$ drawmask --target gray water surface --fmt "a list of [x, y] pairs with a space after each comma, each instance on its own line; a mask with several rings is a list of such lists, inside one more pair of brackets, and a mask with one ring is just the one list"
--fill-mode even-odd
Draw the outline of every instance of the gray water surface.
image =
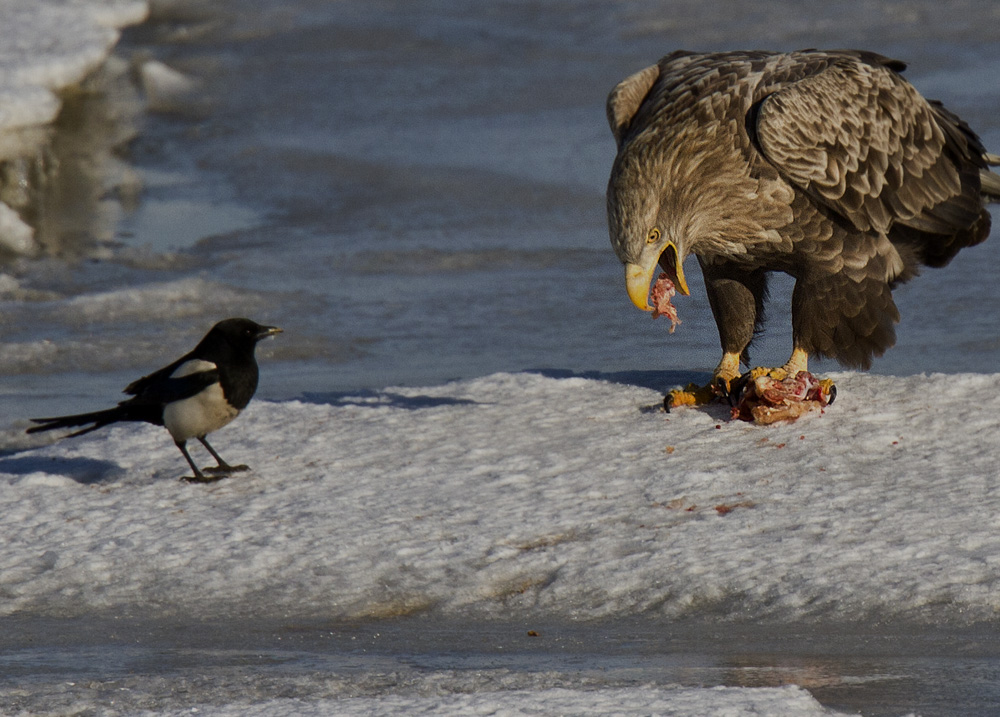
[[1000, 643], [994, 630], [981, 628], [937, 629], [910, 625], [864, 624], [831, 626], [710, 623], [675, 624], [637, 619], [586, 624], [466, 623], [425, 618], [352, 624], [278, 621], [181, 624], [134, 618], [100, 619], [78, 622], [5, 618], [0, 646], [0, 708], [38, 713], [85, 706], [118, 715], [139, 710], [177, 711], [190, 707], [249, 705], [277, 698], [308, 700], [387, 695], [411, 695], [559, 687], [591, 689], [650, 685], [696, 687], [728, 686], [755, 687], [800, 685], [831, 709], [879, 717], [914, 713], [926, 717], [994, 714], [1000, 699]]
[[[692, 296], [677, 299], [682, 324], [674, 334], [630, 305], [607, 237], [603, 194], [615, 148], [603, 114], [606, 94], [619, 79], [675, 49], [865, 47], [907, 60], [912, 81], [965, 117], [993, 149], [1000, 147], [997, 35], [993, 4], [916, 1], [889, 5], [710, 2], [506, 2], [495, 4], [279, 0], [162, 3], [147, 24], [127, 30], [117, 53], [119, 63], [161, 62], [189, 78], [192, 91], [166, 100], [121, 70], [60, 118], [60, 165], [75, 191], [55, 187], [40, 230], [47, 254], [3, 266], [19, 286], [0, 295], [2, 324], [0, 426], [13, 426], [28, 416], [104, 406], [128, 382], [185, 352], [219, 317], [243, 314], [284, 327], [287, 333], [262, 348], [262, 397], [284, 399], [310, 392], [427, 384], [503, 371], [550, 369], [579, 371], [712, 370], [719, 357], [718, 337], [697, 271], [689, 267]], [[875, 371], [896, 374], [995, 370], [1000, 316], [993, 278], [1000, 270], [1000, 254], [990, 242], [962, 252], [946, 270], [932, 270], [895, 293], [903, 316], [897, 346], [875, 364]], [[778, 276], [773, 285], [770, 322], [753, 355], [758, 363], [782, 364], [790, 351], [789, 282]], [[153, 101], [146, 110], [136, 109], [137, 96]]]

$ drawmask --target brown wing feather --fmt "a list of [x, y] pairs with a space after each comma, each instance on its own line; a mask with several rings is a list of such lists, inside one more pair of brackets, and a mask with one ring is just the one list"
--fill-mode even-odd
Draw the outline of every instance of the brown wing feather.
[[759, 150], [784, 176], [860, 230], [889, 234], [894, 226], [902, 226], [918, 232], [949, 236], [969, 229], [979, 221], [982, 210], [979, 174], [985, 163], [982, 146], [966, 125], [937, 104], [929, 103], [886, 62], [844, 54], [819, 71], [769, 88], [751, 112], [751, 134]]
[[658, 65], [652, 65], [626, 78], [616, 86], [609, 95], [606, 106], [608, 121], [616, 141], [620, 147], [633, 118], [652, 87], [660, 75], [660, 69]]
[[811, 354], [837, 359], [843, 365], [865, 369], [870, 368], [872, 356], [880, 356], [896, 342], [894, 327], [900, 317], [889, 287], [881, 277], [866, 278], [859, 282], [836, 273], [796, 283], [792, 298], [793, 332], [798, 346], [807, 347]]

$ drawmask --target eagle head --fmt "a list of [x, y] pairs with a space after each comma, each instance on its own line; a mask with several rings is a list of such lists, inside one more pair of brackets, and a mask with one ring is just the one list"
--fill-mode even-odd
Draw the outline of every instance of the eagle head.
[[690, 250], [682, 233], [675, 230], [677, 224], [665, 209], [661, 194], [657, 190], [662, 184], [651, 177], [625, 153], [615, 162], [607, 192], [609, 230], [612, 245], [619, 259], [624, 265], [627, 292], [633, 303], [641, 310], [653, 311], [648, 301], [650, 287], [657, 265], [670, 278], [679, 293], [689, 295], [683, 269], [683, 262]]

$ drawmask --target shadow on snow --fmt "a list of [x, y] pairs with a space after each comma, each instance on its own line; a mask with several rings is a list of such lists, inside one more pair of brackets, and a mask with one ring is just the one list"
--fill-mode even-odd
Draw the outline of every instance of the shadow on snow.
[[123, 469], [116, 462], [80, 457], [71, 458], [43, 456], [12, 456], [10, 457], [0, 457], [0, 473], [21, 476], [26, 476], [37, 473], [43, 473], [67, 477], [83, 485], [97, 484], [124, 473]]

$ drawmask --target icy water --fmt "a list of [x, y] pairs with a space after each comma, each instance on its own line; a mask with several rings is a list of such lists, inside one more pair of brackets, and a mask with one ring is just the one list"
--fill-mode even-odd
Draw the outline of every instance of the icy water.
[[[996, 69], [994, 6], [988, 3], [825, 4], [822, 9], [775, 1], [749, 11], [742, 4], [721, 2], [509, 2], [494, 4], [234, 0], [216, 3], [163, 3], [147, 24], [127, 31], [117, 55], [125, 61], [159, 60], [194, 83], [190, 94], [179, 97], [148, 78], [149, 112], [136, 109], [135, 70], [124, 69], [63, 113], [54, 150], [63, 172], [41, 201], [39, 238], [45, 248], [42, 258], [7, 262], [0, 297], [3, 319], [1, 428], [28, 416], [102, 405], [133, 377], [186, 350], [218, 318], [242, 313], [286, 328], [284, 336], [264, 347], [261, 395], [269, 398], [399, 384], [419, 385], [504, 370], [710, 370], [718, 360], [718, 339], [697, 271], [692, 269], [692, 297], [677, 300], [682, 324], [674, 334], [631, 306], [607, 238], [603, 193], [615, 148], [603, 114], [606, 93], [619, 79], [674, 49], [866, 47], [909, 61], [911, 80], [966, 118], [992, 148], [1000, 146]], [[1000, 255], [987, 242], [896, 292], [903, 317], [897, 347], [876, 363], [876, 372], [993, 371], [1000, 313], [993, 282]], [[788, 282], [776, 281], [768, 329], [754, 355], [759, 362], [784, 362], [789, 349]]]
[[[33, 259], [5, 257], [0, 264], [0, 450], [17, 448], [26, 417], [102, 407], [131, 379], [186, 351], [217, 318], [244, 314], [287, 330], [261, 349], [261, 397], [282, 399], [531, 369], [580, 371], [709, 370], [718, 360], [717, 334], [696, 271], [690, 270], [692, 297], [677, 300], [682, 324], [674, 335], [630, 306], [606, 234], [603, 193], [615, 148], [603, 114], [606, 93], [618, 80], [674, 49], [865, 47], [909, 62], [908, 78], [966, 119], [994, 152], [1000, 150], [999, 11], [993, 2], [803, 3], [673, 2], [406, 2], [295, 0], [160, 3], [149, 22], [126, 32], [116, 59], [86, 96], [69, 98], [50, 147], [64, 171], [38, 200], [36, 229], [44, 251]], [[123, 711], [183, 707], [179, 681], [201, 700], [255, 688], [252, 698], [431, 690], [446, 682], [455, 689], [652, 684], [760, 686], [799, 683], [828, 706], [874, 714], [989, 714], [1000, 698], [1000, 654], [995, 628], [935, 633], [890, 624], [838, 629], [799, 625], [731, 633], [708, 617], [700, 625], [453, 625], [431, 622], [349, 625], [192, 625], [98, 619], [66, 625], [25, 616], [5, 619], [0, 645], [0, 683], [14, 711], [64, 710], [118, 699]], [[889, 374], [996, 370], [1000, 320], [995, 284], [1000, 258], [993, 239], [897, 291], [899, 341], [874, 369]], [[784, 362], [789, 346], [787, 282], [775, 285], [768, 329], [754, 356], [760, 362]], [[147, 77], [145, 110], [136, 87], [139, 63], [151, 58], [183, 74], [192, 86], [178, 95]]]
[[921, 716], [993, 714], [1000, 699], [997, 641], [972, 631], [889, 633], [869, 624], [822, 629], [799, 626], [719, 627], [627, 621], [586, 625], [518, 623], [488, 624], [423, 619], [344, 624], [260, 623], [242, 625], [186, 624], [118, 619], [92, 621], [84, 626], [43, 619], [24, 624], [30, 637], [7, 634], [0, 639], [0, 693], [8, 709], [63, 714], [93, 703], [122, 714], [151, 709], [180, 713], [187, 705], [200, 704], [199, 711], [250, 709], [253, 704], [293, 697], [304, 702], [330, 697], [413, 696], [455, 691], [532, 690], [560, 687], [592, 690], [657, 686], [707, 688], [724, 685], [752, 688], [803, 685], [826, 706], [839, 712], [875, 716], [908, 714], [917, 705]]

